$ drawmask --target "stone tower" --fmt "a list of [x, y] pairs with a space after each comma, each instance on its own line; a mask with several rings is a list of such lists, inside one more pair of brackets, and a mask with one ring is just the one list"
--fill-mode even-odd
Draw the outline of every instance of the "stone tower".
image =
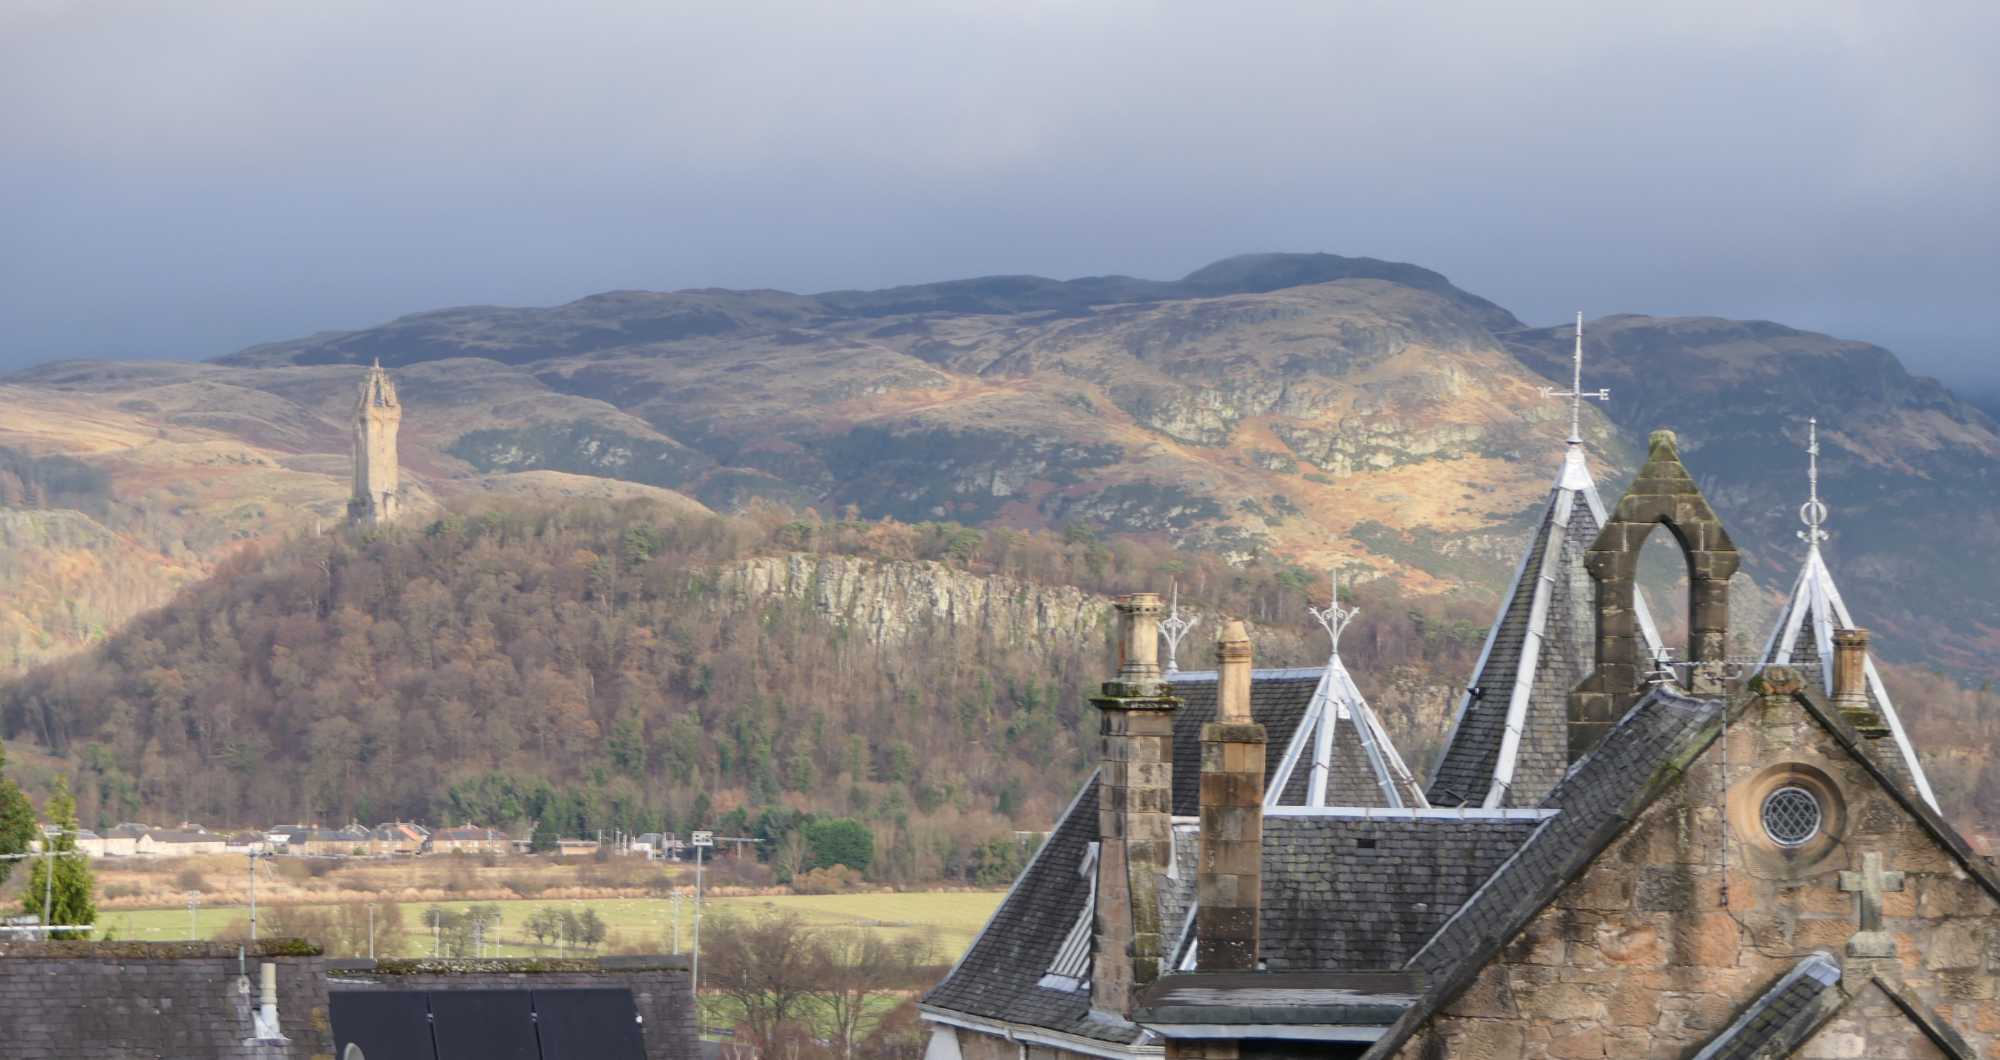
[[348, 508], [350, 521], [369, 524], [388, 523], [397, 517], [400, 508], [397, 437], [401, 416], [401, 407], [394, 387], [378, 360], [370, 369], [361, 386], [355, 421], [352, 495]]

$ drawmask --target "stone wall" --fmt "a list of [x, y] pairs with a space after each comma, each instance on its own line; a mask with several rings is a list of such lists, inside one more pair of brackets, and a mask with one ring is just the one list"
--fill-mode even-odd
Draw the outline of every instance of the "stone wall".
[[[1865, 994], [1876, 976], [1896, 984], [1966, 1036], [1981, 1056], [2000, 1054], [2000, 903], [1789, 694], [1750, 698], [1718, 739], [1481, 971], [1474, 984], [1397, 1054], [1406, 1058], [1678, 1058], [1693, 1055], [1809, 953], [1824, 950], [1843, 964], [1842, 990], [1854, 997], [1837, 1030], [1825, 1028], [1807, 1056], [1925, 1057], [1914, 1022], [1881, 1014]], [[1824, 789], [1825, 833], [1798, 849], [1779, 848], [1763, 833], [1759, 805], [1774, 783]], [[1902, 879], [1881, 897], [1888, 956], [1876, 959], [1849, 953], [1859, 929], [1856, 893], [1843, 889], [1843, 871], [1855, 873], [1869, 852]]]

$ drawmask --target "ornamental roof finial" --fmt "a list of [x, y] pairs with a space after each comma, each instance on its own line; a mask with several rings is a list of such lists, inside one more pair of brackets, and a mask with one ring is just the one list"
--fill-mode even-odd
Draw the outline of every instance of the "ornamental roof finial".
[[1581, 401], [1585, 399], [1608, 401], [1609, 395], [1608, 387], [1592, 391], [1583, 391], [1581, 382], [1583, 313], [1579, 310], [1576, 315], [1575, 340], [1572, 360], [1573, 376], [1571, 391], [1558, 392], [1547, 386], [1539, 387], [1540, 392], [1544, 398], [1566, 398], [1571, 401], [1572, 422], [1568, 443], [1573, 446], [1581, 445], [1580, 420]]
[[1308, 604], [1307, 611], [1326, 631], [1331, 641], [1331, 655], [1337, 657], [1340, 638], [1347, 627], [1359, 613], [1359, 608], [1343, 608], [1339, 605], [1337, 572], [1329, 572], [1331, 598], [1329, 604], [1324, 610]]
[[1807, 449], [1809, 457], [1809, 500], [1800, 508], [1800, 517], [1808, 529], [1798, 532], [1798, 536], [1816, 551], [1820, 542], [1829, 539], [1822, 526], [1829, 514], [1827, 507], [1817, 494], [1818, 468], [1817, 463], [1820, 450], [1817, 438], [1816, 416], [1809, 419], [1809, 443]]
[[1199, 616], [1191, 612], [1188, 617], [1182, 618], [1178, 608], [1177, 580], [1172, 588], [1169, 616], [1160, 623], [1160, 631], [1167, 643], [1167, 660], [1165, 673], [1170, 676], [1178, 672], [1177, 659], [1178, 645], [1186, 635], [1199, 621]]

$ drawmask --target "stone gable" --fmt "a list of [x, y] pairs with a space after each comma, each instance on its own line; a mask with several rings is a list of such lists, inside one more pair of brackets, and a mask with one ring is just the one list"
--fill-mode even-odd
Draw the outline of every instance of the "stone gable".
[[[1684, 772], [1480, 970], [1473, 984], [1395, 1054], [1413, 1060], [1441, 1057], [1687, 1057], [1718, 1035], [1803, 959], [1821, 951], [1842, 963], [1841, 990], [1858, 1015], [1836, 1017], [1802, 1056], [1930, 1056], [1909, 1039], [1911, 1020], [1879, 1020], [1854, 1007], [1881, 977], [1965, 1036], [1979, 1055], [2000, 1055], [2000, 902], [1964, 861], [1830, 731], [1825, 706], [1807, 701], [1801, 682], [1782, 673], [1771, 683], [1785, 692], [1743, 697], [1725, 731], [1689, 761]], [[1823, 834], [1786, 848], [1766, 837], [1760, 812], [1763, 800], [1782, 786], [1809, 791], [1824, 807]], [[1878, 887], [1884, 957], [1860, 939], [1864, 857], [1871, 852], [1892, 886]]]

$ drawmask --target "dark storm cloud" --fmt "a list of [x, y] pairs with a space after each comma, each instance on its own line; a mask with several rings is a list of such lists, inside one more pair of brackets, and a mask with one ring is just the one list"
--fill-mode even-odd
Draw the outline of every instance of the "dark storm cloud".
[[1921, 366], [1965, 377], [1995, 348], [1989, 301], [2000, 272], [1994, 203], [2000, 75], [1987, 57], [2000, 17], [1993, 4], [1768, 3], [1566, 4], [1012, 2], [1008, 3], [295, 3], [18, 0], [0, 10], [0, 313], [7, 323], [0, 365], [76, 356], [194, 356], [457, 302], [548, 303], [614, 287], [769, 286], [800, 290], [883, 285], [996, 272], [1178, 274], [1222, 255], [1256, 249], [1309, 249], [1415, 260], [1540, 322], [1573, 309], [1762, 316], [1891, 344]]

